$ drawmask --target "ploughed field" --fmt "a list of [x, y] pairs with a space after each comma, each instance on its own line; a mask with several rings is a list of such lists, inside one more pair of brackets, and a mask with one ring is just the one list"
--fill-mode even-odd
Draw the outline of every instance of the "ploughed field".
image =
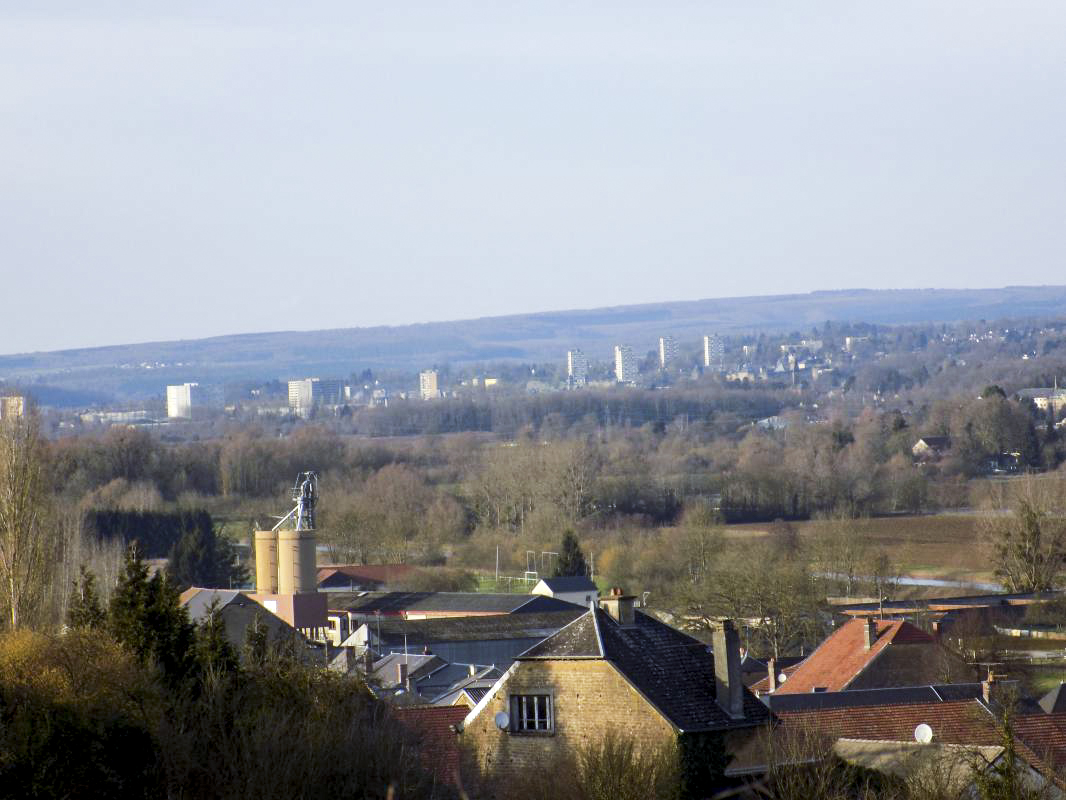
[[[989, 581], [993, 579], [988, 550], [984, 542], [981, 527], [982, 516], [978, 514], [946, 513], [932, 515], [879, 517], [851, 522], [853, 533], [874, 549], [884, 549], [905, 575], [920, 578]], [[727, 537], [767, 536], [770, 523], [747, 523], [727, 526]], [[802, 541], [810, 543], [824, 524], [817, 521], [792, 522], [798, 531]]]

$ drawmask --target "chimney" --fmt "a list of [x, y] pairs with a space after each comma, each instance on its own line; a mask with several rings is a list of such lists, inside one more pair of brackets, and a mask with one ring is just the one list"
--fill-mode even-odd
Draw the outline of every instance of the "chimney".
[[865, 620], [864, 637], [864, 650], [869, 651], [877, 640], [877, 622], [875, 618], [870, 617]]
[[408, 664], [401, 662], [397, 664], [397, 684], [407, 689], [408, 679]]
[[636, 596], [625, 595], [621, 588], [613, 587], [606, 597], [600, 598], [600, 607], [620, 625], [627, 626], [635, 624], [634, 602]]
[[993, 702], [993, 695], [996, 685], [996, 678], [994, 672], [990, 669], [986, 680], [981, 682], [982, 692], [982, 699], [987, 706]]
[[471, 677], [475, 676], [477, 672], [477, 668], [474, 664], [470, 664], [469, 667], [469, 676]]
[[366, 675], [369, 675], [373, 670], [374, 659], [373, 652], [367, 647], [364, 651], [363, 655], [364, 661], [364, 667]]
[[777, 674], [776, 669], [776, 659], [770, 658], [767, 663], [769, 692], [772, 693], [778, 688]]
[[715, 627], [713, 634], [713, 648], [717, 704], [733, 718], [743, 718], [744, 714], [743, 704], [744, 688], [741, 678], [738, 635], [732, 620], [725, 620]]

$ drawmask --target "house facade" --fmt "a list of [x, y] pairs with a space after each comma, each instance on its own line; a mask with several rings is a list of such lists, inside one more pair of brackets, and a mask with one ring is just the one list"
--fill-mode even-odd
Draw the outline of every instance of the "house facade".
[[715, 638], [716, 661], [704, 644], [632, 608], [634, 598], [614, 594], [554, 635], [523, 653], [467, 715], [460, 734], [468, 764], [504, 798], [507, 786], [517, 784], [616, 732], [631, 738], [642, 748], [679, 744], [683, 755], [688, 746], [709, 741], [722, 753], [736, 751], [769, 721], [769, 711], [742, 685], [736, 632], [731, 623], [725, 623]]

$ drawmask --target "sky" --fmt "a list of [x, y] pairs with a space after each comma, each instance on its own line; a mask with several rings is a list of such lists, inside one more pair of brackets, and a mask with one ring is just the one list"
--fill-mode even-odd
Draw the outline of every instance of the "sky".
[[1066, 282], [1066, 2], [1013, 0], [776, 3], [751, 0], [624, 2], [364, 2], [357, 0], [154, 3], [4, 0], [0, 13], [0, 354], [271, 330], [354, 327], [675, 300], [849, 288], [983, 287]]

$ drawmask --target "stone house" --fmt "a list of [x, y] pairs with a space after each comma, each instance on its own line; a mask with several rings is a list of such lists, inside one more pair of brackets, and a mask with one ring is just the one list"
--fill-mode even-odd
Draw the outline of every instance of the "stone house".
[[[609, 732], [621, 732], [639, 742], [640, 747], [678, 743], [691, 790], [720, 775], [723, 763], [713, 764], [718, 753], [738, 751], [769, 721], [769, 711], [742, 684], [737, 633], [731, 622], [723, 623], [715, 635], [714, 657], [704, 644], [633, 608], [634, 599], [616, 591], [576, 620], [522, 654], [466, 716], [460, 734], [468, 765], [493, 783], [504, 797], [507, 786], [527, 782], [561, 757], [573, 756], [583, 746], [600, 743]], [[699, 764], [685, 763], [686, 753], [698, 754]]]

